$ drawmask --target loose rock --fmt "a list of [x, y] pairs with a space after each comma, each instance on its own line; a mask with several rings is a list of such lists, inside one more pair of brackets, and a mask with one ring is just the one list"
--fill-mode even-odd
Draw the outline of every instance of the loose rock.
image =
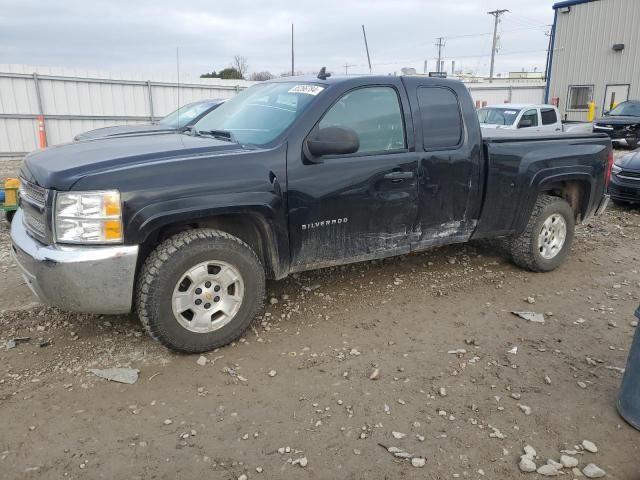
[[204, 356], [201, 355], [196, 362], [198, 366], [204, 366], [208, 363], [208, 359]]
[[379, 379], [380, 375], [380, 372], [378, 368], [375, 368], [372, 372], [369, 377], [370, 380], [375, 380]]
[[582, 473], [588, 478], [600, 478], [605, 476], [606, 472], [595, 464], [589, 464], [583, 468]]
[[139, 370], [130, 368], [110, 368], [108, 369], [90, 369], [88, 370], [97, 376], [111, 381], [128, 384], [133, 384], [137, 382]]
[[544, 476], [557, 476], [559, 472], [558, 471], [555, 467], [549, 464], [546, 464], [541, 466], [541, 467], [537, 469], [537, 473]]
[[598, 449], [596, 445], [592, 442], [588, 440], [583, 440], [582, 445], [583, 448], [589, 452], [593, 453], [597, 453]]
[[426, 459], [422, 457], [413, 457], [411, 460], [412, 467], [413, 466], [417, 468], [421, 468], [424, 467], [426, 463]]
[[535, 323], [540, 323], [545, 324], [545, 318], [543, 314], [534, 312], [522, 311], [512, 311], [511, 313], [518, 316], [523, 319]]
[[577, 466], [579, 462], [576, 458], [566, 455], [562, 455], [560, 458], [560, 462], [564, 468], [572, 468]]
[[527, 473], [536, 471], [537, 468], [535, 462], [530, 457], [526, 455], [522, 455], [520, 458], [519, 467], [521, 471]]

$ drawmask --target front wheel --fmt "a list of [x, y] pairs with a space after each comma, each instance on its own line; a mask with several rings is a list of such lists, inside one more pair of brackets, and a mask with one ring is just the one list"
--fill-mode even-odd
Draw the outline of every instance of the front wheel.
[[227, 344], [238, 338], [251, 323], [263, 302], [265, 287], [265, 274], [259, 259], [251, 248], [238, 238], [221, 231], [209, 229], [196, 229], [177, 234], [164, 241], [149, 255], [140, 272], [136, 292], [136, 307], [139, 318], [151, 336], [172, 350], [185, 353], [205, 352]]
[[519, 266], [535, 272], [544, 272], [556, 269], [565, 259], [569, 254], [574, 234], [575, 224], [574, 212], [564, 199], [548, 195], [539, 195], [528, 223], [523, 233], [511, 240], [510, 249], [514, 263]]

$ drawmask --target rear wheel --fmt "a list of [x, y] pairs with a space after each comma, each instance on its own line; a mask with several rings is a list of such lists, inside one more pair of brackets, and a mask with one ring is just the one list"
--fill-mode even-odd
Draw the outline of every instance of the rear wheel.
[[574, 212], [564, 199], [548, 195], [540, 195], [537, 200], [527, 226], [522, 234], [512, 239], [510, 243], [510, 248], [513, 260], [517, 265], [535, 272], [543, 272], [552, 270], [558, 267], [569, 254], [574, 234], [575, 224]]
[[5, 211], [5, 217], [8, 223], [11, 223], [15, 215], [15, 210], [11, 211]]
[[151, 336], [172, 350], [187, 353], [205, 352], [227, 344], [239, 337], [251, 323], [263, 301], [265, 285], [264, 269], [254, 251], [240, 239], [220, 231], [208, 229], [197, 229], [178, 234], [164, 241], [149, 255], [140, 272], [136, 291], [136, 307], [139, 318]]

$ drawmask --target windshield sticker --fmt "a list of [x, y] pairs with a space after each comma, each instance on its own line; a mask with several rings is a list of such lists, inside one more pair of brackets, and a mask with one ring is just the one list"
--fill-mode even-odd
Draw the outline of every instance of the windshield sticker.
[[504, 113], [507, 114], [516, 114], [517, 112], [513, 110], [505, 110]]
[[291, 88], [287, 93], [299, 93], [311, 95], [316, 96], [324, 90], [324, 87], [315, 85], [304, 84], [300, 85], [297, 85]]

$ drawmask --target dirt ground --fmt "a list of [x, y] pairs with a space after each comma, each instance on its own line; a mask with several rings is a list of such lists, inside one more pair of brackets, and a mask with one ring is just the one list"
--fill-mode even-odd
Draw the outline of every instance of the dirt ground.
[[[113, 479], [261, 478], [278, 479], [486, 479], [543, 478], [535, 473], [519, 473], [518, 462], [527, 443], [536, 448], [538, 467], [587, 439], [597, 444], [598, 453], [576, 452], [580, 467], [594, 462], [612, 479], [640, 480], [640, 434], [619, 418], [614, 405], [633, 332], [633, 312], [640, 302], [640, 209], [611, 207], [604, 216], [579, 227], [570, 259], [557, 271], [538, 275], [518, 269], [489, 242], [435, 249], [425, 253], [307, 273], [268, 284], [269, 298], [276, 298], [241, 341], [206, 355], [207, 364], [198, 365], [199, 356], [174, 355], [145, 336], [136, 319], [63, 313], [37, 304], [12, 264], [6, 223], [0, 226], [0, 473], [2, 479], [38, 478]], [[131, 367], [141, 370], [138, 381], [131, 386], [96, 378], [88, 368]], [[384, 448], [394, 446], [427, 460], [422, 469], [392, 455]], [[528, 322], [510, 313], [515, 309], [545, 313], [545, 324]], [[6, 350], [5, 341], [22, 335], [32, 339]], [[16, 165], [0, 165], [6, 175]], [[562, 478], [578, 478], [567, 468]], [[377, 368], [378, 379], [369, 379]]]

